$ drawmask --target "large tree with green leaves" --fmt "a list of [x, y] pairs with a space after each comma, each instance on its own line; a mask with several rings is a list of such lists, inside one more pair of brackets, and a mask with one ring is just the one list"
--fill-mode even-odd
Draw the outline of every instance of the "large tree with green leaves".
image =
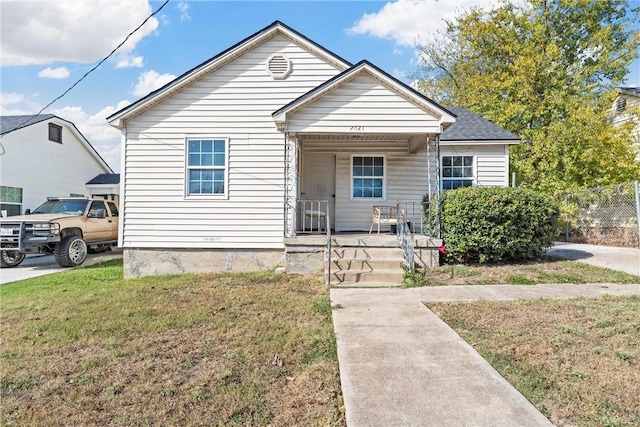
[[639, 32], [629, 29], [640, 18], [640, 8], [632, 9], [625, 0], [526, 0], [515, 4], [505, 1], [498, 7], [488, 11], [475, 8], [462, 12], [457, 18], [445, 22], [445, 27], [420, 47], [424, 58], [423, 75], [418, 87], [429, 96], [444, 104], [464, 106], [521, 136], [522, 143], [512, 149], [511, 164], [521, 184], [545, 190], [554, 190], [608, 184], [637, 179], [640, 175], [640, 165], [635, 162], [629, 126], [614, 129], [607, 119], [613, 99], [612, 89], [624, 82], [629, 66], [638, 56]]

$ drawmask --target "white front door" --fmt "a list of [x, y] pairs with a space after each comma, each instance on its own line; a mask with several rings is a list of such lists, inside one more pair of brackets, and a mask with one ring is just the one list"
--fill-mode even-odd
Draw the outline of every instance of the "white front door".
[[301, 192], [305, 195], [308, 200], [329, 200], [329, 210], [331, 221], [331, 228], [335, 223], [335, 187], [336, 165], [336, 156], [333, 154], [317, 154], [313, 153], [304, 155], [303, 166], [303, 179]]

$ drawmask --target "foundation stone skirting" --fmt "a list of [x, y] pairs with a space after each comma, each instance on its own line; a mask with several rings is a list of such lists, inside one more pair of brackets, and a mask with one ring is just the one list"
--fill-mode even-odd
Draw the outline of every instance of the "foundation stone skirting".
[[271, 270], [283, 264], [283, 251], [279, 249], [180, 249], [137, 249], [125, 248], [123, 252], [124, 278], [136, 278], [145, 276], [192, 273], [227, 272], [247, 272]]

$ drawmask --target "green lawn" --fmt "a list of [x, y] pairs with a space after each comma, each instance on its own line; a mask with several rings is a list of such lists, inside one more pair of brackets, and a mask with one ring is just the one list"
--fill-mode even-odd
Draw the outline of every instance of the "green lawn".
[[325, 425], [345, 425], [335, 343], [328, 293], [320, 278], [263, 274], [223, 274], [153, 277], [122, 281], [122, 260], [0, 286], [0, 319], [2, 337], [0, 359], [0, 416], [3, 425], [186, 425]]

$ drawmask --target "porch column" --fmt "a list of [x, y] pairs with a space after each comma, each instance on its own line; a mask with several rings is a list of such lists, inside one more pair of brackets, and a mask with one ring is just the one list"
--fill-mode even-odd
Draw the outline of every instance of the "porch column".
[[286, 133], [285, 136], [285, 195], [284, 218], [284, 237], [295, 237], [297, 226], [296, 222], [297, 214], [296, 216], [298, 193], [299, 167], [299, 144], [297, 135]]

